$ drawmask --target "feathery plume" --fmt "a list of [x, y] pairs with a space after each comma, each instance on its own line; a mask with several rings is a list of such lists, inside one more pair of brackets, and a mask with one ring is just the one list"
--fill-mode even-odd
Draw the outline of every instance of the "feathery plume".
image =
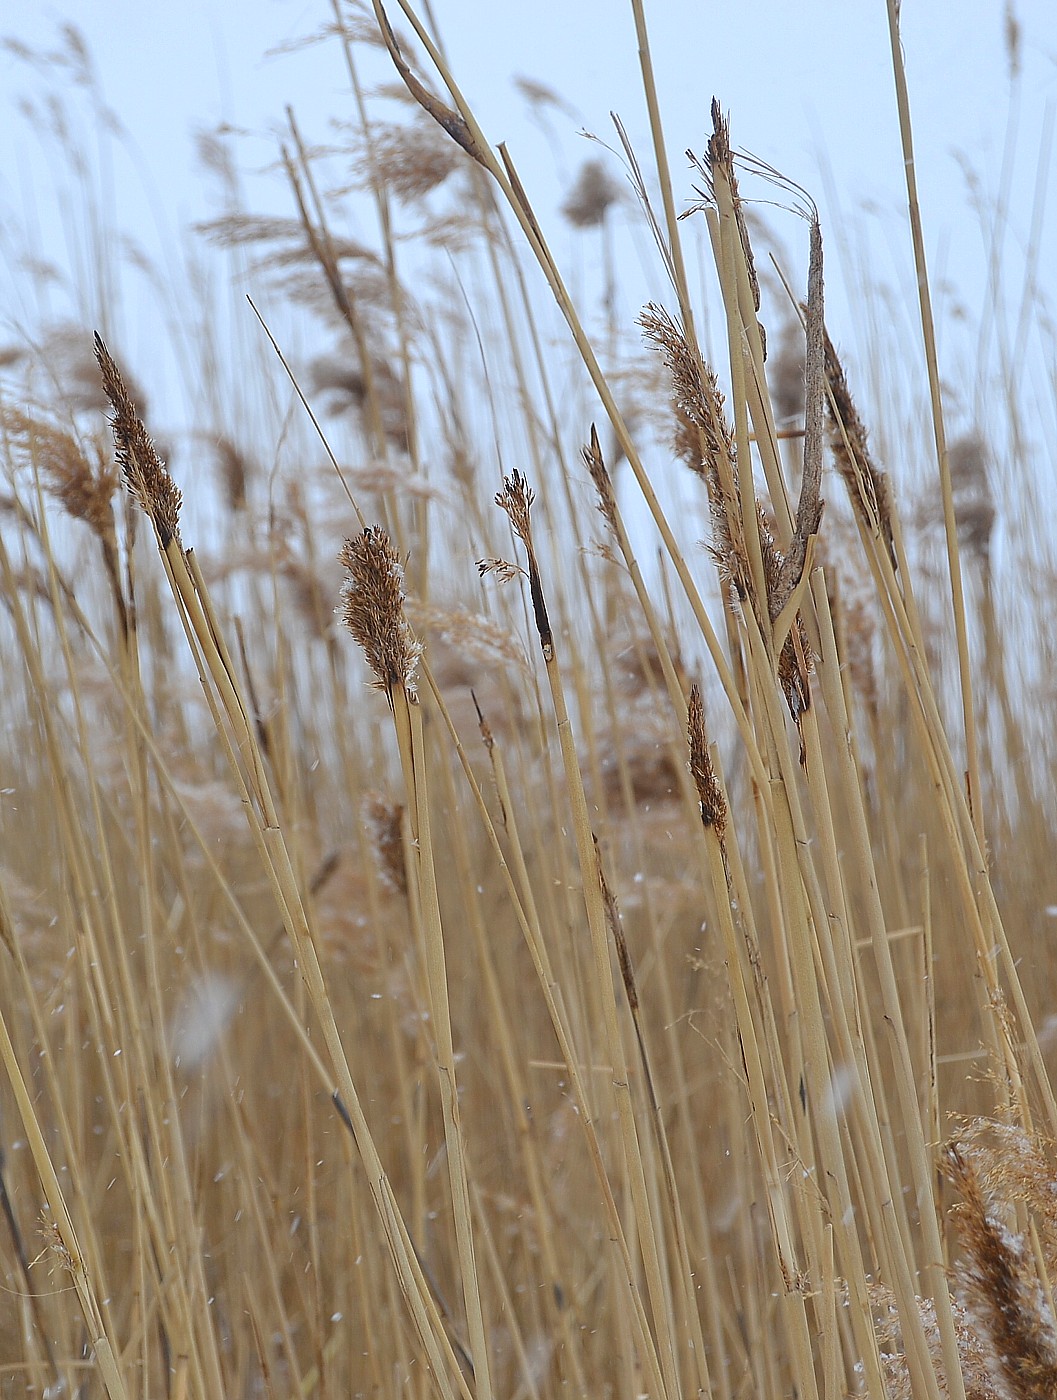
[[179, 515], [182, 503], [181, 493], [158, 455], [153, 442], [137, 412], [120, 371], [101, 337], [95, 333], [95, 351], [104, 390], [113, 412], [111, 423], [117, 461], [126, 485], [134, 500], [152, 520], [163, 549], [174, 539], [179, 543]]
[[395, 687], [402, 686], [412, 695], [415, 691], [415, 674], [421, 648], [414, 638], [403, 609], [405, 597], [403, 564], [387, 533], [381, 527], [367, 526], [357, 537], [346, 539], [338, 559], [348, 573], [341, 590], [340, 619], [364, 651], [367, 662], [375, 676], [375, 684], [391, 697]]
[[370, 792], [364, 797], [362, 813], [377, 868], [383, 884], [394, 893], [406, 896], [408, 891], [407, 874], [403, 851], [402, 824], [405, 808], [403, 804], [387, 799], [377, 792]]
[[949, 1144], [944, 1155], [944, 1167], [963, 1200], [957, 1210], [959, 1231], [967, 1256], [959, 1268], [960, 1281], [980, 1333], [987, 1339], [992, 1372], [1003, 1380], [1012, 1400], [1051, 1400], [1057, 1392], [1057, 1332], [1050, 1307], [1034, 1274], [1031, 1252], [1025, 1240], [1007, 1229], [976, 1165], [971, 1147], [957, 1142]]
[[0, 427], [14, 461], [30, 466], [38, 472], [45, 485], [59, 500], [69, 515], [86, 523], [100, 540], [113, 540], [114, 526], [111, 501], [118, 482], [115, 465], [99, 451], [94, 464], [75, 435], [64, 427], [40, 414], [7, 407], [0, 409]]
[[594, 485], [599, 498], [597, 508], [612, 532], [617, 534], [616, 502], [612, 482], [601, 448], [595, 425], [592, 423], [590, 443], [581, 448], [582, 458]]

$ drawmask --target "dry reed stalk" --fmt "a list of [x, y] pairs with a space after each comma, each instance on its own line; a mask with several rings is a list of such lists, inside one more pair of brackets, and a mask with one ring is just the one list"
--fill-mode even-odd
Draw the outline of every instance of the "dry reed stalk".
[[[934, 322], [917, 185], [909, 97], [899, 29], [899, 7], [895, 0], [886, 0], [892, 64], [895, 83], [911, 231], [932, 416], [933, 433], [943, 501], [948, 562], [957, 645], [968, 775], [970, 809], [979, 848], [986, 848], [976, 720], [973, 701], [972, 669], [953, 493], [947, 447]], [[956, 1390], [954, 1400], [961, 1400]]]
[[118, 457], [133, 495], [154, 523], [166, 572], [236, 784], [242, 793], [255, 841], [294, 948], [313, 1004], [321, 1023], [337, 1086], [332, 1095], [337, 1111], [356, 1141], [405, 1298], [436, 1378], [446, 1397], [454, 1400], [450, 1377], [461, 1385], [459, 1370], [383, 1168], [353, 1081], [278, 814], [272, 796], [263, 759], [206, 587], [191, 550], [184, 552], [178, 536], [179, 493], [154, 453], [114, 363], [100, 341], [98, 347], [107, 392], [113, 405]]
[[[1004, 1025], [992, 1013], [1001, 996], [996, 966], [990, 950], [997, 944], [1024, 1040], [1031, 1072], [1051, 1126], [1057, 1131], [1057, 1105], [1039, 1049], [1020, 978], [987, 871], [987, 864], [967, 796], [952, 755], [932, 683], [925, 664], [920, 622], [905, 556], [897, 514], [889, 507], [885, 526], [882, 516], [860, 515], [868, 558], [911, 708], [914, 729], [942, 800], [940, 810], [943, 830], [965, 918], [971, 930], [991, 1012], [985, 1022], [989, 1040], [1004, 1063], [1014, 1093], [1019, 1093], [1020, 1075], [1018, 1057]], [[831, 402], [840, 414], [842, 406], [855, 421], [853, 445], [842, 427], [842, 442], [858, 464], [864, 463], [864, 433], [844, 384]], [[897, 582], [889, 550], [894, 546], [901, 582]], [[875, 472], [871, 479], [880, 484]]]
[[613, 1086], [620, 1117], [623, 1147], [653, 1315], [663, 1392], [673, 1397], [678, 1391], [672, 1322], [664, 1288], [656, 1227], [648, 1198], [612, 976], [603, 901], [586, 798], [572, 734], [558, 659], [533, 541], [531, 514], [534, 494], [517, 471], [505, 479], [503, 491], [496, 495], [496, 502], [507, 514], [512, 530], [525, 549], [533, 615], [546, 668], [571, 807], [583, 894], [594, 956], [595, 981], [605, 1022], [606, 1052], [614, 1074]]
[[368, 525], [357, 538], [347, 540], [339, 557], [347, 575], [342, 597], [342, 621], [363, 649], [376, 686], [385, 692], [393, 716], [408, 798], [411, 832], [417, 856], [414, 866], [422, 915], [422, 927], [451, 1192], [475, 1386], [481, 1400], [491, 1400], [491, 1363], [476, 1263], [465, 1144], [461, 1125], [443, 929], [434, 859], [421, 708], [415, 687], [415, 671], [422, 650], [413, 638], [404, 613], [403, 565], [384, 531]]
[[423, 660], [423, 668], [435, 703], [443, 716], [502, 875], [511, 905], [531, 956], [546, 1008], [565, 1064], [592, 1165], [605, 1208], [610, 1241], [616, 1246], [620, 1278], [633, 1314], [635, 1334], [643, 1359], [643, 1367], [660, 1381], [660, 1370], [646, 1312], [639, 1290], [623, 1223], [608, 1172], [596, 1125], [597, 1116], [583, 1077], [583, 1058], [576, 1052], [566, 1014], [561, 983], [555, 974], [540, 923], [533, 885], [516, 825], [516, 807], [508, 787], [500, 749], [494, 742], [488, 745], [505, 827], [510, 839], [514, 870], [510, 869], [483, 796], [437, 686]]
[[775, 1145], [769, 1095], [760, 1041], [767, 1038], [753, 1011], [748, 988], [754, 979], [751, 968], [757, 957], [747, 939], [735, 930], [727, 849], [727, 804], [716, 773], [705, 730], [701, 691], [694, 685], [690, 697], [687, 728], [691, 774], [698, 794], [708, 876], [719, 916], [752, 1117], [766, 1185], [768, 1218], [783, 1286], [783, 1319], [797, 1374], [808, 1395], [817, 1395], [811, 1352], [811, 1330], [806, 1311], [807, 1274], [798, 1263], [795, 1228], [788, 1213], [784, 1176]]

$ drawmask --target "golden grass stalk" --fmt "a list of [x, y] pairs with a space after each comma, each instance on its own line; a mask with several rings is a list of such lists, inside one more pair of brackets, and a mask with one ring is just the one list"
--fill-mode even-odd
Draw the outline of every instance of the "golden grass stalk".
[[443, 931], [433, 848], [422, 713], [415, 686], [415, 673], [421, 649], [413, 638], [404, 611], [404, 576], [402, 563], [385, 531], [368, 526], [357, 537], [346, 540], [339, 559], [346, 571], [341, 610], [343, 623], [363, 649], [377, 686], [385, 692], [393, 716], [408, 797], [427, 974], [460, 1271], [476, 1393], [485, 1400], [492, 1396], [489, 1348], [476, 1262], [465, 1144], [461, 1123]]
[[202, 576], [191, 551], [184, 551], [178, 536], [180, 494], [156, 455], [111, 357], [100, 340], [96, 344], [107, 392], [114, 410], [113, 425], [118, 458], [133, 496], [154, 524], [165, 569], [198, 670], [209, 697], [211, 711], [249, 817], [252, 834], [297, 957], [315, 1011], [321, 1024], [336, 1082], [332, 1096], [338, 1112], [356, 1141], [405, 1300], [444, 1396], [453, 1397], [450, 1376], [460, 1379], [458, 1367], [380, 1160], [351, 1075], [275, 803], [257, 737]]

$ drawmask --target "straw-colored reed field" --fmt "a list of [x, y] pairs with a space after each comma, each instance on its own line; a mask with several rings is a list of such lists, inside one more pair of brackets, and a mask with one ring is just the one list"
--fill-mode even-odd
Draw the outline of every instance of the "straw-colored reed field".
[[[1055, 410], [1014, 362], [985, 423], [950, 427], [910, 159], [906, 233], [921, 291], [894, 376], [880, 340], [867, 385], [826, 313], [825, 239], [810, 194], [735, 153], [738, 114], [714, 102], [693, 170], [667, 156], [646, 43], [640, 45], [653, 148], [624, 151], [630, 186], [589, 161], [564, 210], [602, 265], [615, 207], [649, 230], [670, 293], [625, 325], [578, 307], [512, 155], [480, 129], [428, 28], [403, 12], [399, 39], [377, 1], [373, 14], [335, 6], [328, 41], [343, 48], [353, 99], [346, 160], [379, 231], [370, 247], [342, 227], [323, 155], [291, 120], [278, 154], [289, 215], [261, 217], [241, 203], [227, 145], [207, 150], [227, 204], [204, 232], [217, 263], [177, 329], [202, 414], [170, 456], [152, 437], [152, 363], [131, 361], [104, 301], [116, 274], [94, 243], [95, 324], [33, 327], [5, 351], [0, 381], [0, 707], [0, 1395], [144, 1397], [751, 1400], [1039, 1400], [1057, 1395], [1057, 1102], [1054, 1095], [1054, 649], [1041, 438]], [[1035, 303], [1002, 331], [1013, 354], [1046, 356], [1046, 311]], [[397, 120], [375, 119], [359, 65], [386, 54]], [[787, 209], [788, 265], [752, 204], [760, 189]], [[893, 1], [892, 54], [904, 153], [914, 140]], [[303, 343], [289, 342], [262, 302], [296, 308]], [[712, 259], [705, 288], [685, 253], [690, 239]], [[420, 237], [397, 236], [410, 209]]]

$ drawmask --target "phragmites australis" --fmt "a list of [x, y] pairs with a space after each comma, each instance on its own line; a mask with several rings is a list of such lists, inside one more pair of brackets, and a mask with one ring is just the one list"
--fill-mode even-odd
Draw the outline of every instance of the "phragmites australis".
[[[532, 537], [531, 522], [531, 509], [536, 497], [523, 474], [515, 469], [504, 481], [503, 489], [495, 497], [495, 503], [507, 514], [515, 535], [525, 547], [527, 559], [527, 571], [535, 621], [545, 659], [550, 662], [553, 656], [553, 638]], [[512, 566], [501, 560], [478, 561], [479, 572], [483, 575], [490, 572], [496, 573], [501, 579], [514, 576], [507, 572]]]
[[385, 690], [390, 700], [396, 687], [402, 687], [412, 696], [415, 692], [415, 676], [421, 648], [414, 638], [404, 612], [404, 566], [385, 529], [368, 525], [355, 537], [346, 539], [339, 555], [339, 561], [347, 572], [342, 588], [339, 612], [341, 620], [362, 648], [378, 688]]
[[838, 470], [847, 487], [852, 505], [869, 532], [882, 537], [894, 567], [896, 558], [891, 519], [887, 476], [874, 462], [868, 446], [867, 431], [859, 416], [850, 392], [844, 370], [836, 350], [827, 334], [825, 338], [825, 375], [829, 393], [827, 397], [830, 448]]
[[[718, 186], [725, 185], [736, 222], [755, 310], [759, 312], [761, 303], [760, 288], [736, 173], [733, 153], [730, 143], [729, 120], [724, 116], [718, 98], [713, 98], [711, 109], [713, 133], [709, 140], [703, 165], [688, 151], [691, 159], [705, 175], [712, 200], [720, 207], [725, 198], [718, 191]], [[765, 336], [764, 351], [766, 355]]]
[[[1038, 1276], [1030, 1241], [1009, 1229], [1003, 1219], [1014, 1199], [1024, 1200], [1034, 1211], [1039, 1235], [1052, 1246], [1056, 1208], [1051, 1164], [1046, 1166], [1040, 1148], [1017, 1129], [1003, 1131], [1003, 1125], [977, 1120], [962, 1141], [949, 1143], [944, 1154], [945, 1171], [962, 1198], [956, 1210], [959, 1231], [965, 1254], [956, 1274], [999, 1392], [1016, 1400], [1050, 1400], [1057, 1392], [1057, 1337], [1052, 1310]], [[1007, 1154], [998, 1163], [982, 1142], [987, 1127], [997, 1131]], [[1048, 1268], [1055, 1263], [1051, 1248]]]
[[612, 178], [601, 161], [593, 159], [585, 162], [562, 207], [562, 214], [571, 225], [577, 228], [597, 227], [604, 223], [610, 209], [621, 200], [622, 193], [621, 188]]
[[432, 121], [420, 114], [415, 121], [405, 125], [378, 124], [355, 163], [356, 174], [365, 185], [384, 188], [387, 194], [407, 205], [416, 205], [446, 181], [465, 160], [465, 155]]
[[970, 432], [952, 443], [949, 450], [949, 460], [959, 541], [969, 554], [986, 566], [990, 560], [991, 541], [997, 514], [990, 480], [992, 464], [986, 443], [978, 433]]
[[712, 529], [712, 550], [718, 566], [742, 600], [751, 595], [753, 586], [738, 500], [739, 483], [735, 444], [724, 414], [723, 399], [715, 375], [687, 339], [682, 329], [664, 308], [650, 302], [638, 319], [646, 339], [661, 353], [668, 371], [672, 406], [676, 421], [673, 449], [694, 472], [703, 478], [709, 495]]
[[695, 683], [691, 688], [688, 706], [687, 731], [690, 755], [689, 767], [699, 798], [701, 819], [705, 827], [714, 829], [721, 843], [726, 830], [727, 806], [710, 756], [705, 728], [703, 700], [699, 686]]
[[61, 503], [71, 517], [82, 520], [101, 541], [108, 542], [114, 538], [114, 524], [111, 500], [118, 483], [116, 469], [111, 459], [93, 442], [91, 453], [70, 429], [43, 411], [29, 412], [13, 407], [0, 409], [0, 432], [12, 461], [38, 472], [45, 486]]
[[163, 550], [174, 538], [179, 546], [179, 515], [182, 503], [181, 493], [160, 458], [152, 440], [137, 412], [122, 375], [101, 337], [96, 332], [95, 351], [101, 374], [103, 387], [112, 409], [111, 426], [114, 438], [116, 458], [126, 485], [134, 500], [152, 520]]
[[590, 475], [598, 496], [597, 508], [613, 534], [617, 534], [617, 511], [612, 479], [606, 465], [595, 425], [592, 423], [590, 443], [581, 448], [582, 459]]
[[394, 893], [406, 896], [408, 892], [407, 873], [404, 858], [402, 828], [405, 809], [403, 804], [389, 799], [376, 792], [369, 792], [363, 800], [362, 813], [377, 871], [386, 889]]

